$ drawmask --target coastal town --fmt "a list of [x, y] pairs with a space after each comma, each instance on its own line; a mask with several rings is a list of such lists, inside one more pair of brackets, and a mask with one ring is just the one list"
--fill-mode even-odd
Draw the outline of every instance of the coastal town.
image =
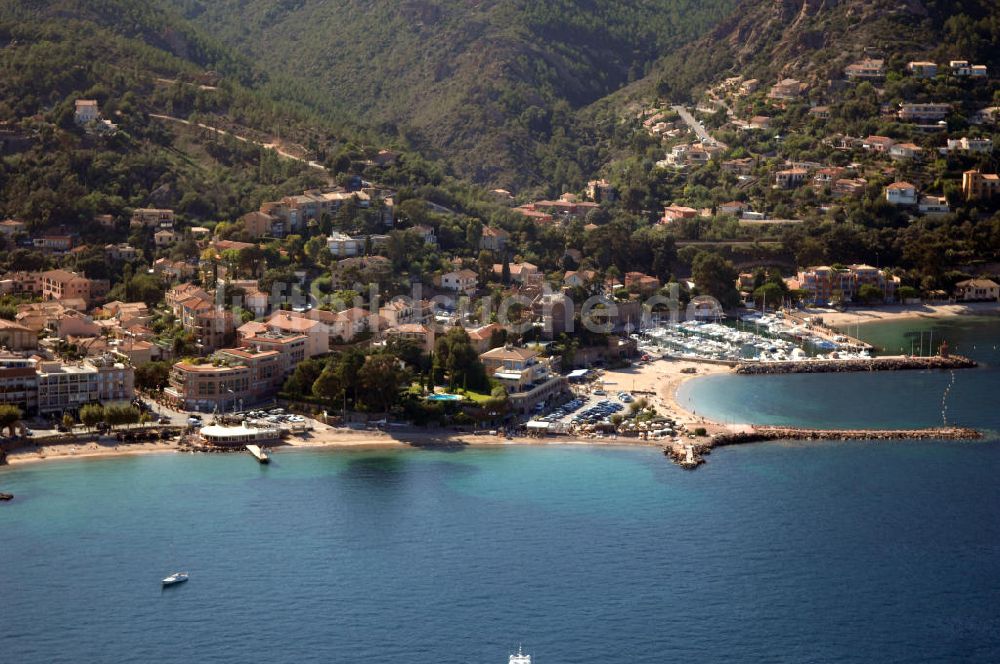
[[0, 3], [0, 527], [3, 555], [0, 664], [341, 661], [392, 664], [405, 661], [630, 663], [680, 661], [999, 662], [1000, 466], [1000, 1], [990, 0], [534, 0], [529, 2], [286, 0], [5, 0]]
[[[873, 369], [876, 350], [827, 322], [847, 307], [922, 312], [968, 305], [971, 311], [994, 311], [1000, 296], [996, 263], [976, 261], [944, 275], [863, 263], [809, 264], [766, 252], [789, 229], [824, 218], [843, 225], [866, 213], [894, 224], [995, 214], [1000, 196], [993, 151], [997, 107], [969, 108], [995, 86], [986, 67], [961, 60], [899, 62], [868, 52], [825, 89], [789, 77], [771, 84], [734, 76], [709, 89], [693, 109], [664, 103], [640, 110], [630, 123], [665, 153], [648, 177], [706, 183], [664, 203], [654, 223], [628, 239], [615, 217], [632, 209], [630, 186], [604, 177], [554, 199], [527, 200], [501, 188], [488, 193], [490, 216], [478, 218], [365, 178], [394, 167], [402, 156], [388, 148], [374, 151], [363, 167], [336, 179], [324, 169], [320, 185], [273, 200], [230, 220], [212, 221], [168, 207], [128, 207], [123, 215], [97, 213], [90, 224], [111, 242], [95, 248], [76, 228], [13, 217], [0, 221], [0, 231], [19, 268], [0, 275], [5, 314], [0, 321], [0, 401], [12, 434], [4, 449], [64, 443], [94, 426], [81, 417], [88, 406], [129, 403], [123, 421], [130, 425], [176, 424], [196, 437], [199, 423], [187, 414], [236, 415], [264, 407], [301, 412], [324, 427], [326, 440], [353, 436], [351, 428], [434, 430], [443, 441], [462, 432], [491, 432], [494, 437], [566, 435], [594, 439], [685, 440], [695, 421], [654, 386], [604, 399], [604, 373], [649, 365], [656, 374], [691, 377], [718, 362], [748, 373], [821, 370], [860, 361]], [[73, 123], [89, 141], [110, 141], [120, 127], [103, 116], [97, 99], [75, 99]], [[915, 101], [830, 106], [827, 98], [885, 96], [889, 86], [904, 87]], [[859, 126], [878, 127], [881, 133], [861, 137], [826, 129], [849, 105]], [[941, 339], [899, 353], [904, 357], [948, 356]], [[804, 247], [791, 256], [834, 256]], [[934, 93], [959, 87], [964, 101]], [[679, 375], [668, 365], [694, 362]]]

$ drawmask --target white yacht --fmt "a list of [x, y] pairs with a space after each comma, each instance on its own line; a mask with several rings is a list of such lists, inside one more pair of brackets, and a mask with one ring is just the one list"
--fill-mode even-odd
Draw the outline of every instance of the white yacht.
[[523, 653], [521, 646], [519, 645], [518, 653], [509, 655], [509, 664], [531, 664], [531, 656]]
[[177, 572], [167, 577], [162, 580], [162, 584], [164, 587], [179, 584], [188, 581], [189, 577], [187, 573], [183, 572]]

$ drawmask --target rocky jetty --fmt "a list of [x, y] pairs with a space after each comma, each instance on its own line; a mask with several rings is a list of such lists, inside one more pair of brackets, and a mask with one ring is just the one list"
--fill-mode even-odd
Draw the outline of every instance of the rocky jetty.
[[927, 357], [890, 356], [865, 359], [841, 359], [762, 362], [742, 362], [734, 370], [736, 374], [751, 375], [800, 373], [822, 373], [878, 371], [923, 370], [943, 370], [972, 368], [977, 366], [976, 361], [960, 356], [931, 356]]
[[710, 441], [701, 443], [687, 442], [675, 442], [664, 448], [664, 454], [682, 468], [692, 470], [705, 463], [704, 456], [710, 454], [715, 447], [781, 440], [831, 441], [842, 440], [900, 441], [905, 440], [977, 440], [982, 438], [982, 434], [974, 429], [962, 427], [935, 427], [915, 429], [808, 429], [804, 428], [757, 426], [744, 431], [717, 434]]
[[711, 446], [721, 446], [779, 440], [923, 440], [931, 439], [946, 440], [977, 440], [983, 437], [978, 430], [961, 427], [936, 427], [916, 429], [862, 429], [854, 430], [808, 429], [789, 427], [755, 427], [750, 431], [720, 434], [713, 438]]

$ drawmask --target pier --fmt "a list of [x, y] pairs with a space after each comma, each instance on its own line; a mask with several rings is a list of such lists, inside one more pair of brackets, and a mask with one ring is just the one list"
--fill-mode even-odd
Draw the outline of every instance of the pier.
[[690, 470], [696, 468], [705, 462], [704, 456], [710, 453], [713, 448], [734, 445], [783, 440], [824, 441], [857, 440], [883, 441], [898, 440], [943, 440], [968, 441], [982, 439], [982, 433], [974, 429], [963, 427], [933, 427], [913, 429], [815, 429], [788, 427], [755, 426], [746, 431], [719, 434], [705, 442], [675, 442], [664, 448], [664, 454], [681, 467]]
[[262, 464], [267, 464], [270, 462], [270, 458], [266, 451], [266, 450], [255, 444], [248, 444], [244, 447]]
[[929, 370], [944, 370], [973, 368], [978, 365], [975, 361], [965, 357], [953, 355], [954, 356], [888, 356], [872, 358], [834, 359], [820, 359], [762, 362], [742, 362], [734, 368], [735, 373], [745, 375], [760, 375], [802, 373], [828, 373], [874, 371]]

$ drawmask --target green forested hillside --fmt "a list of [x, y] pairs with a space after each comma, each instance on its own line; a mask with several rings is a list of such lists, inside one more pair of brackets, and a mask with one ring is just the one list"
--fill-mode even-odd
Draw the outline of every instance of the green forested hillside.
[[678, 101], [689, 99], [710, 84], [733, 74], [768, 82], [787, 75], [815, 83], [842, 78], [844, 66], [862, 57], [866, 50], [903, 61], [906, 57], [946, 62], [951, 59], [963, 59], [989, 65], [994, 72], [1000, 63], [1000, 4], [993, 0], [913, 0], [907, 3], [890, 0], [742, 0], [736, 9], [704, 36], [667, 55], [652, 68], [650, 75], [617, 97], [658, 95]]
[[[24, 0], [0, 5], [0, 218], [13, 217], [25, 221], [32, 236], [61, 230], [79, 232], [84, 240], [98, 246], [127, 239], [127, 217], [132, 208], [150, 206], [176, 209], [182, 227], [230, 221], [268, 201], [337, 179], [360, 175], [397, 190], [396, 200], [408, 218], [422, 218], [423, 198], [486, 219], [506, 210], [488, 200], [485, 191], [454, 179], [443, 166], [309, 100], [305, 87], [254, 68], [175, 15], [149, 8], [142, 0], [104, 0], [98, 4], [66, 1], [41, 3]], [[73, 122], [76, 99], [97, 99], [103, 117], [117, 125], [116, 133], [89, 131]], [[279, 143], [287, 150], [328, 166], [329, 173], [278, 156], [274, 151], [234, 139], [232, 134], [264, 143]], [[379, 168], [370, 159], [383, 147], [401, 148], [395, 164]], [[17, 250], [0, 268], [25, 269], [23, 250]], [[95, 216], [107, 214], [117, 220], [117, 230], [110, 232], [95, 222]], [[147, 235], [130, 239], [140, 248], [151, 240]], [[228, 131], [229, 137], [203, 128], [199, 124]], [[184, 35], [183, 40], [165, 40], [164, 35]], [[458, 224], [462, 218], [452, 214], [448, 223]], [[176, 249], [181, 256], [189, 245]]]
[[190, 19], [216, 35], [265, 70], [308, 82], [332, 104], [353, 110], [359, 116], [450, 159], [459, 177], [519, 188], [545, 183], [554, 190], [579, 184], [598, 161], [586, 128], [576, 125], [573, 111], [644, 75], [656, 57], [705, 31], [731, 7], [733, 0], [637, 0], [611, 3], [592, 0], [502, 0], [498, 2], [461, 2], [454, 0], [283, 0], [169, 0]]

